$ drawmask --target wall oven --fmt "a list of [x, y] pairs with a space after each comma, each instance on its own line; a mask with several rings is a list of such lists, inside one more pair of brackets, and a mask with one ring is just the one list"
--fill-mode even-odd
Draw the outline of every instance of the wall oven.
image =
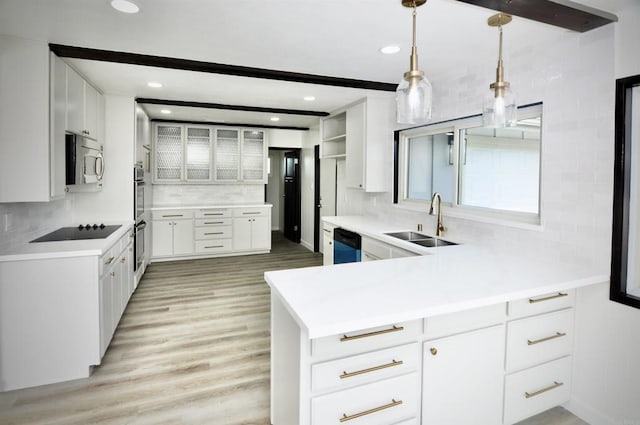
[[145, 188], [144, 177], [144, 169], [141, 165], [134, 167], [134, 216], [135, 223], [134, 244], [134, 255], [135, 259], [134, 264], [134, 271], [137, 271], [143, 265], [145, 248], [144, 239], [145, 239], [144, 234], [146, 226], [146, 223], [144, 219], [145, 208], [144, 195]]

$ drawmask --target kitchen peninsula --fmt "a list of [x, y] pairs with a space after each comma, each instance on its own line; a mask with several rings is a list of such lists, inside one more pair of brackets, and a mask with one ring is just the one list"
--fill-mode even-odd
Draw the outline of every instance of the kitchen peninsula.
[[[511, 424], [569, 400], [571, 389], [571, 369], [575, 288], [608, 281], [608, 273], [561, 261], [551, 255], [526, 258], [477, 246], [461, 245], [433, 249], [432, 255], [264, 273], [272, 291], [272, 423], [277, 425], [300, 424], [337, 424], [358, 418], [367, 424], [469, 423], [470, 417], [483, 424]], [[385, 226], [372, 224], [366, 234], [389, 242], [380, 230]]]

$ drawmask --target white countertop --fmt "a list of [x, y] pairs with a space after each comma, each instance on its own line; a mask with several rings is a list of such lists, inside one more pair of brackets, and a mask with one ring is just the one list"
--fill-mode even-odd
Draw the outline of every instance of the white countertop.
[[192, 210], [201, 209], [226, 208], [268, 207], [272, 207], [272, 204], [266, 203], [242, 203], [240, 204], [213, 204], [185, 205], [154, 205], [151, 209], [151, 211], [175, 210], [194, 209]]
[[104, 239], [94, 239], [67, 241], [29, 243], [29, 241], [55, 230], [45, 231], [41, 234], [37, 236], [5, 246], [0, 249], [0, 262], [19, 261], [73, 257], [90, 256], [94, 255], [99, 256], [103, 254], [121, 237], [131, 230], [134, 222], [129, 222], [121, 223], [104, 223], [107, 224], [118, 224], [122, 226]]
[[[315, 338], [475, 308], [605, 282], [609, 279], [609, 270], [592, 270], [585, 265], [571, 264], [554, 257], [552, 252], [534, 259], [469, 245], [459, 245], [450, 247], [426, 248], [433, 254], [406, 258], [269, 272], [265, 273], [265, 279], [272, 289], [272, 293], [280, 298], [300, 327], [306, 331], [309, 338]], [[408, 230], [405, 228], [393, 229], [384, 224], [356, 217], [346, 218], [322, 218], [371, 237], [380, 236], [379, 231]]]

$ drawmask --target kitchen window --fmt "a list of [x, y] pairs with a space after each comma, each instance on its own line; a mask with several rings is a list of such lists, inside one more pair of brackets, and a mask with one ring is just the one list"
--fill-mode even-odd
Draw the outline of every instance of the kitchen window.
[[482, 128], [482, 119], [480, 115], [443, 122], [396, 132], [396, 179], [394, 201], [402, 207], [427, 211], [433, 193], [438, 192], [442, 195], [445, 215], [470, 217], [485, 221], [512, 223], [540, 224], [540, 170], [542, 103], [519, 108], [519, 118], [517, 126], [506, 128]]
[[616, 80], [615, 143], [614, 186], [610, 298], [610, 299], [640, 309], [640, 261], [638, 260], [640, 252], [640, 225], [638, 218], [640, 211], [640, 170], [638, 165], [640, 160], [640, 75]]

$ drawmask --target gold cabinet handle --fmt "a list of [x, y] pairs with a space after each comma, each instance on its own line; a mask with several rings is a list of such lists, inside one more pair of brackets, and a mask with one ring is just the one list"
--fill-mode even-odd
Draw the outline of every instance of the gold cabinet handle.
[[348, 372], [344, 371], [340, 376], [340, 379], [344, 379], [380, 370], [392, 367], [402, 365], [403, 361], [397, 361], [394, 359], [389, 363], [372, 367], [352, 372]]
[[341, 342], [345, 342], [363, 338], [375, 336], [404, 330], [404, 326], [397, 326], [393, 325], [393, 327], [388, 329], [361, 334], [350, 336], [344, 335], [340, 339]]
[[339, 419], [341, 423], [374, 413], [394, 407], [403, 404], [403, 401], [401, 400], [396, 401], [395, 399], [392, 399], [391, 403], [361, 412], [351, 415], [343, 414], [343, 417]]
[[544, 297], [540, 298], [530, 298], [529, 301], [530, 304], [551, 300], [559, 298], [568, 296], [568, 293], [566, 293], [558, 292], [557, 294]]
[[161, 217], [165, 218], [178, 217], [183, 217], [183, 214], [173, 214], [171, 215], [164, 215]]
[[244, 212], [241, 214], [246, 215], [251, 215], [260, 214], [262, 213], [257, 211], [255, 212]]
[[125, 263], [126, 261], [126, 257], [122, 257], [124, 258], [121, 258], [120, 263]]
[[219, 221], [215, 222], [205, 222], [203, 223], [207, 225], [216, 224], [224, 224], [224, 222], [222, 221]]
[[530, 392], [525, 392], [525, 398], [530, 399], [528, 398], [534, 397], [541, 394], [559, 387], [565, 384], [563, 382], [553, 381], [555, 382], [551, 385], [545, 388], [529, 393]]
[[220, 216], [224, 215], [224, 213], [204, 213], [204, 216]]
[[536, 340], [527, 340], [527, 344], [529, 345], [533, 345], [551, 340], [562, 337], [566, 336], [566, 333], [562, 332], [556, 332], [554, 335], [543, 338]]
[[225, 246], [222, 245], [218, 245], [214, 246], [207, 246], [203, 247], [206, 249], [217, 248], [221, 248]]
[[437, 355], [438, 351], [437, 348], [432, 347], [431, 349], [430, 347], [430, 352], [433, 356]]
[[203, 234], [208, 235], [220, 235], [225, 233], [223, 232], [206, 232]]
[[109, 258], [105, 263], [105, 265], [109, 265], [110, 264], [114, 261], [115, 257], [113, 257], [113, 256]]

